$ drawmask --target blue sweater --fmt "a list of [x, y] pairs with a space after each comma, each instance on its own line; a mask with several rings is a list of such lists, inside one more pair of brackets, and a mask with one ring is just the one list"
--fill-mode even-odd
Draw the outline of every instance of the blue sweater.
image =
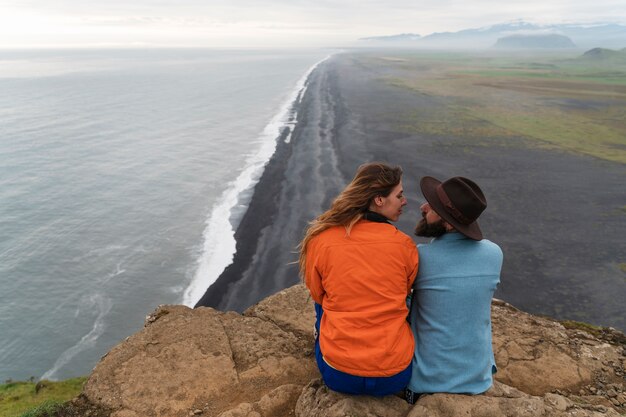
[[434, 239], [428, 244], [418, 245], [419, 259], [419, 271], [414, 286], [414, 292], [410, 315], [411, 325], [415, 339], [415, 351], [412, 363], [412, 376], [408, 388], [417, 393], [431, 393], [440, 392], [478, 394], [488, 390], [492, 383], [492, 375], [496, 370], [492, 346], [490, 308], [493, 295], [499, 281], [503, 257], [500, 247], [488, 240], [474, 241], [459, 233], [453, 232]]

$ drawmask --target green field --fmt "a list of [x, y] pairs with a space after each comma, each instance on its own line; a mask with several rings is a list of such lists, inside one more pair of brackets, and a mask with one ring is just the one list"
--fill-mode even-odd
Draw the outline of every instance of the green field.
[[38, 383], [32, 382], [10, 382], [0, 385], [0, 417], [30, 417], [43, 416], [47, 415], [44, 411], [55, 409], [61, 404], [75, 397], [79, 394], [86, 379], [85, 377], [80, 377], [57, 382], [42, 381]]
[[501, 145], [535, 146], [584, 154], [615, 162], [626, 163], [626, 55], [617, 59], [598, 59], [582, 58], [580, 53], [553, 55], [542, 54], [517, 56], [498, 54], [485, 54], [418, 52], [399, 51], [356, 56], [366, 66], [384, 66], [392, 70], [380, 79], [390, 85], [435, 99], [437, 106], [431, 109], [409, 110], [403, 114], [391, 115], [393, 122], [406, 132], [470, 138], [480, 144], [483, 139], [497, 139]]

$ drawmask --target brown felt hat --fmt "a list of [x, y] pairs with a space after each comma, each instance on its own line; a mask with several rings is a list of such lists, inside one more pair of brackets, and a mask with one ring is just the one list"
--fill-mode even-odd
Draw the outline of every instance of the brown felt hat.
[[487, 205], [485, 197], [478, 185], [469, 179], [462, 177], [454, 177], [442, 182], [432, 177], [426, 176], [421, 179], [420, 186], [423, 194], [433, 210], [443, 219], [454, 227], [457, 231], [474, 240], [481, 240], [483, 236], [477, 221], [476, 221]]

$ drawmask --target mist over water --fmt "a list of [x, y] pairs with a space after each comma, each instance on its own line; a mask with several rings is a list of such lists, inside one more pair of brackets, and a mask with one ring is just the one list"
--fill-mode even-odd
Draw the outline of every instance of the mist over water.
[[302, 76], [329, 53], [325, 51], [283, 51], [171, 50], [45, 51], [0, 51], [0, 264], [0, 381], [44, 376], [53, 380], [87, 374], [107, 350], [142, 327], [145, 316], [160, 304], [182, 303], [205, 249], [204, 234], [211, 211], [253, 159], [262, 168], [258, 155], [269, 139], [263, 130], [280, 114], [288, 115], [284, 104], [293, 97]]

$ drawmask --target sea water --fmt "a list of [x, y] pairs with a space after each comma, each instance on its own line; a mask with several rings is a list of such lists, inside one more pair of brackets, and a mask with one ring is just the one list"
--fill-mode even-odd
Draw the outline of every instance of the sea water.
[[133, 49], [125, 50], [78, 50], [0, 51], [0, 380], [36, 378], [60, 379], [88, 374], [104, 352], [142, 327], [145, 317], [159, 305], [181, 303], [192, 306], [232, 259], [235, 247], [233, 234], [264, 166], [274, 151], [278, 135], [295, 121], [293, 104], [306, 86], [306, 75], [330, 53], [322, 50], [281, 50]]

